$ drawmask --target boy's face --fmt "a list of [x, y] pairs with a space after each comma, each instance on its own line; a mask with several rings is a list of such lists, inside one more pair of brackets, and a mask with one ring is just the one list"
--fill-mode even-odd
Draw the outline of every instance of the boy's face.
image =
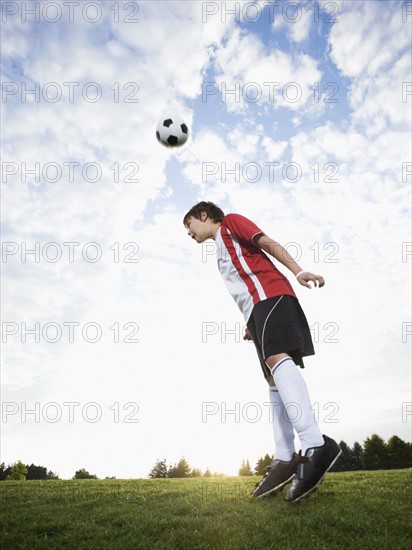
[[205, 213], [201, 213], [201, 219], [198, 219], [191, 216], [188, 220], [186, 224], [186, 228], [188, 229], [188, 235], [194, 239], [198, 243], [203, 243], [206, 239], [214, 237], [211, 224], [209, 219]]

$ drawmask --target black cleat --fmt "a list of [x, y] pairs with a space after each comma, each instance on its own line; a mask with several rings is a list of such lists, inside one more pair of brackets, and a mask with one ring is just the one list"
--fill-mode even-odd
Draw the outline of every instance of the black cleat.
[[289, 489], [285, 498], [291, 502], [296, 502], [313, 492], [321, 482], [324, 476], [330, 469], [336, 461], [342, 452], [338, 444], [332, 439], [327, 436], [323, 435], [325, 443], [319, 447], [310, 448], [306, 451], [304, 459], [309, 459], [298, 465], [295, 479], [292, 481], [292, 485]]
[[280, 490], [287, 484], [291, 482], [295, 474], [297, 466], [302, 459], [300, 454], [293, 453], [292, 459], [289, 461], [285, 461], [274, 459], [271, 464], [267, 467], [265, 475], [263, 477], [257, 485], [252, 494], [254, 497], [259, 498], [273, 495]]

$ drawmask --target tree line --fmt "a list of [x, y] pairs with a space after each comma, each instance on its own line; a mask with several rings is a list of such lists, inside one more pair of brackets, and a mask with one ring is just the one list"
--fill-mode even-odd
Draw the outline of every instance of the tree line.
[[[6, 467], [4, 462], [0, 464], [0, 481], [9, 480], [41, 480], [60, 479], [58, 475], [45, 467], [41, 466], [37, 466], [33, 464], [29, 465], [26, 465], [20, 460], [10, 465], [10, 464]], [[98, 479], [96, 475], [90, 473], [84, 468], [76, 471], [72, 479]]]
[[[394, 434], [386, 443], [378, 434], [373, 434], [364, 441], [363, 447], [358, 441], [351, 447], [342, 439], [339, 444], [342, 449], [342, 453], [339, 459], [329, 471], [333, 472], [339, 472], [361, 470], [402, 469], [412, 467], [412, 443], [406, 442]], [[207, 477], [213, 475], [208, 469], [203, 473], [197, 469], [191, 467], [183, 457], [177, 465], [167, 467], [166, 460], [157, 460], [149, 474], [150, 478], [197, 477], [201, 475]], [[238, 476], [263, 476], [275, 456], [267, 454], [260, 458], [252, 471], [249, 460], [244, 459], [238, 471]]]
[[60, 478], [53, 472], [45, 467], [33, 465], [25, 465], [20, 460], [6, 467], [4, 462], [0, 464], [0, 481], [8, 480], [23, 480], [21, 479], [34, 480], [58, 479]]
[[[386, 443], [378, 434], [373, 434], [364, 441], [363, 447], [358, 441], [351, 447], [342, 439], [339, 444], [342, 449], [342, 454], [330, 471], [337, 472], [361, 470], [402, 469], [412, 467], [412, 443], [406, 442], [394, 434]], [[149, 478], [181, 478], [223, 476], [220, 472], [211, 472], [208, 467], [203, 473], [200, 469], [191, 467], [183, 456], [175, 465], [167, 465], [166, 459], [158, 459], [149, 473]], [[60, 479], [57, 474], [43, 466], [25, 465], [20, 460], [6, 467], [4, 462], [0, 464], [0, 481], [9, 480], [41, 480]], [[252, 471], [249, 460], [244, 459], [238, 471], [238, 476], [259, 476], [263, 475], [275, 456], [267, 454], [260, 458]], [[72, 479], [98, 479], [96, 475], [90, 473], [83, 468], [76, 471]], [[105, 478], [115, 480], [115, 476]]]
[[168, 466], [165, 458], [162, 460], [158, 459], [149, 473], [149, 478], [174, 478], [205, 477], [210, 477], [223, 476], [224, 474], [217, 472], [211, 472], [208, 467], [204, 472], [197, 468], [192, 468], [183, 456], [176, 464]]
[[[330, 470], [332, 472], [338, 472], [362, 470], [380, 470], [412, 468], [412, 443], [404, 441], [396, 435], [390, 437], [386, 443], [378, 434], [373, 434], [365, 440], [363, 446], [357, 441], [351, 448], [343, 439], [339, 443], [343, 453]], [[263, 475], [275, 456], [267, 454], [259, 459], [253, 472], [248, 459], [243, 461], [238, 473], [239, 476]]]

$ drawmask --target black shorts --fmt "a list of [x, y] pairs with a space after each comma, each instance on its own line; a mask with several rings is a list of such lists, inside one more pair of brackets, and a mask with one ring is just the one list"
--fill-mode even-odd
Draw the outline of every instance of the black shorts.
[[288, 353], [297, 365], [304, 369], [303, 357], [315, 354], [310, 329], [303, 311], [296, 297], [288, 295], [282, 295], [263, 300], [255, 305], [247, 323], [247, 327], [251, 335], [257, 351], [265, 378], [271, 374], [270, 370], [265, 361], [269, 356], [281, 353]]

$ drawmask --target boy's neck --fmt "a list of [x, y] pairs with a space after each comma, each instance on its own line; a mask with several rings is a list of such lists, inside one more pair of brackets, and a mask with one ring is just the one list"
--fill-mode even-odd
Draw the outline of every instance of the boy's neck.
[[211, 238], [214, 240], [215, 240], [216, 234], [220, 226], [221, 226], [221, 222], [216, 222], [212, 224], [212, 234]]

